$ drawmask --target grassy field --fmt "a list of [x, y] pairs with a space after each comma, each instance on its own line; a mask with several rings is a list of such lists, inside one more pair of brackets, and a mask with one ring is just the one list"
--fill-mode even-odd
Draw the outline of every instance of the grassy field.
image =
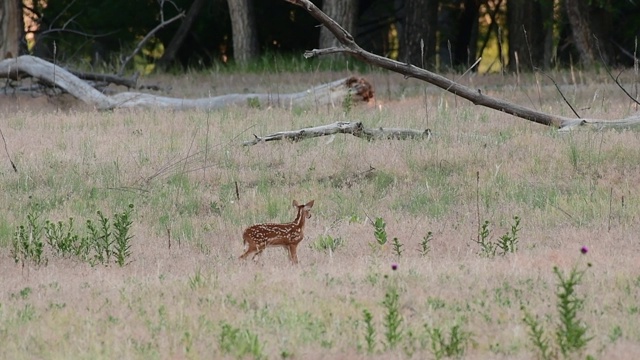
[[[508, 359], [563, 358], [631, 359], [640, 357], [640, 139], [636, 131], [579, 131], [563, 133], [473, 105], [453, 96], [390, 73], [368, 73], [376, 89], [376, 102], [369, 105], [307, 109], [233, 108], [214, 112], [130, 111], [99, 112], [43, 99], [2, 100], [0, 125], [17, 172], [13, 171], [3, 150], [0, 173], [0, 359], [70, 359], [329, 358], [429, 359], [433, 358]], [[341, 78], [342, 74], [316, 72], [311, 74], [189, 74], [182, 78], [149, 78], [173, 90], [169, 95], [195, 97], [247, 91], [289, 92]], [[256, 262], [241, 262], [243, 228], [258, 222], [287, 222], [295, 217], [292, 201], [316, 200], [298, 253], [300, 265], [291, 266], [283, 249], [267, 249]], [[258, 135], [339, 121], [362, 121], [369, 127], [431, 128], [435, 136], [429, 141], [366, 141], [348, 135], [243, 147], [238, 144]], [[570, 101], [586, 117], [621, 118], [637, 109], [602, 75], [560, 73], [554, 75]], [[461, 79], [482, 92], [548, 112], [572, 114], [549, 83], [537, 86], [532, 76], [521, 80], [496, 75]], [[45, 239], [46, 220], [66, 228], [73, 217], [74, 227], [67, 238], [106, 239], [92, 234], [86, 223], [109, 225], [112, 237], [129, 243], [123, 267], [91, 250], [82, 256], [58, 252]], [[32, 244], [40, 238], [44, 249], [15, 257], [14, 242]], [[131, 205], [130, 227], [118, 223]]]

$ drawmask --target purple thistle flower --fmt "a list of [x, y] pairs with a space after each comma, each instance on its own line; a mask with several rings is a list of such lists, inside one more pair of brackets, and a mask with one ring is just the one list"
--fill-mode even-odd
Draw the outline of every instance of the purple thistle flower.
[[394, 271], [397, 270], [398, 266], [396, 263], [394, 263], [391, 265], [391, 269]]
[[581, 253], [583, 254], [587, 254], [588, 252], [588, 248], [586, 246], [582, 246], [580, 250]]

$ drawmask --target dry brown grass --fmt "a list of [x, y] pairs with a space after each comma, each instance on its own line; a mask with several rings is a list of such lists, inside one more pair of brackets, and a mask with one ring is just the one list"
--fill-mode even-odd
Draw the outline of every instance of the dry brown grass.
[[[370, 74], [378, 95], [376, 104], [357, 107], [345, 115], [342, 109], [231, 109], [213, 112], [123, 111], [107, 113], [70, 109], [41, 101], [35, 109], [24, 102], [5, 104], [0, 124], [19, 173], [12, 172], [5, 158], [0, 176], [2, 218], [0, 222], [0, 353], [3, 358], [223, 358], [218, 341], [223, 322], [258, 335], [266, 358], [276, 358], [285, 353], [301, 359], [330, 358], [410, 358], [402, 349], [369, 356], [364, 352], [363, 308], [373, 311], [380, 341], [384, 340], [382, 299], [388, 286], [398, 286], [404, 326], [420, 339], [425, 324], [448, 330], [455, 322], [474, 335], [465, 356], [476, 359], [529, 359], [537, 356], [528, 338], [521, 305], [540, 316], [551, 336], [556, 322], [554, 265], [566, 271], [575, 266], [593, 264], [577, 291], [587, 299], [580, 314], [593, 338], [586, 351], [602, 359], [627, 359], [640, 357], [640, 263], [639, 246], [640, 142], [636, 131], [577, 132], [565, 134], [475, 106], [428, 88], [426, 114], [421, 85], [389, 74]], [[136, 206], [131, 264], [123, 268], [88, 265], [48, 254], [48, 266], [22, 268], [9, 258], [9, 245], [14, 227], [25, 222], [35, 203], [44, 204], [43, 219], [64, 220], [74, 216], [79, 227], [99, 209], [109, 215], [131, 202]], [[361, 120], [368, 126], [431, 128], [435, 135], [432, 141], [382, 141], [369, 143], [353, 137], [322, 138], [296, 143], [270, 143], [244, 149], [236, 144], [258, 134], [343, 120]], [[291, 267], [284, 252], [268, 248], [257, 263], [237, 261], [242, 251], [241, 230], [255, 222], [292, 220], [291, 199], [316, 202], [306, 228], [307, 238], [299, 248], [300, 266]], [[192, 87], [198, 73], [182, 79], [152, 79], [194, 96], [240, 91], [293, 91], [341, 76], [318, 73], [310, 75], [224, 75]], [[604, 79], [579, 74], [576, 87], [568, 74], [563, 83], [570, 99], [590, 117], [622, 118], [635, 109]], [[479, 194], [481, 221], [491, 220], [494, 238], [507, 232], [515, 214], [523, 219], [518, 253], [489, 260], [478, 255], [476, 198]], [[514, 86], [514, 78], [477, 77], [463, 80], [492, 94], [529, 106], [539, 103], [535, 85]], [[406, 252], [398, 259], [389, 246], [378, 252], [372, 251], [373, 229], [366, 217], [384, 217], [390, 239], [397, 236]], [[324, 234], [344, 239], [347, 243], [330, 256], [307, 246]], [[542, 90], [542, 110], [566, 114], [570, 113], [548, 84]], [[430, 255], [421, 258], [416, 249], [428, 230], [434, 234]], [[414, 358], [432, 358], [429, 347], [415, 351]], [[585, 257], [578, 252], [583, 244], [591, 250]], [[235, 199], [235, 182], [239, 184], [240, 200]], [[168, 249], [167, 227], [171, 232], [172, 247]], [[392, 273], [390, 263], [397, 262], [400, 270]]]

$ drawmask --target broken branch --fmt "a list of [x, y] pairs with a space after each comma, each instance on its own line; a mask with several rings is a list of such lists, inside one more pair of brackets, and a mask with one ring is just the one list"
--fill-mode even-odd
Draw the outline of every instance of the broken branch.
[[265, 142], [283, 140], [297, 141], [317, 137], [338, 134], [350, 134], [370, 141], [374, 140], [391, 139], [397, 140], [418, 139], [429, 139], [431, 136], [431, 129], [422, 130], [418, 130], [398, 128], [365, 128], [362, 122], [336, 122], [331, 124], [312, 127], [295, 130], [283, 131], [260, 137], [254, 134], [254, 139], [243, 142], [243, 146], [250, 146]]

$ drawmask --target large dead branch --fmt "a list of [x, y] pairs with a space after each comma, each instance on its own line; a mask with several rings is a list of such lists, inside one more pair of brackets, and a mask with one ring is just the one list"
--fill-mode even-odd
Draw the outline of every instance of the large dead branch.
[[285, 131], [275, 133], [260, 137], [254, 134], [255, 139], [243, 142], [243, 146], [249, 146], [264, 142], [274, 141], [288, 139], [286, 140], [297, 141], [305, 139], [336, 134], [348, 134], [368, 140], [397, 139], [397, 140], [418, 139], [429, 139], [431, 135], [430, 129], [423, 130], [418, 130], [398, 128], [365, 128], [362, 122], [336, 122], [331, 124], [295, 130]]
[[133, 76], [129, 78], [121, 76], [106, 74], [83, 72], [73, 70], [69, 70], [72, 74], [83, 80], [93, 81], [106, 84], [112, 84], [124, 86], [128, 88], [136, 88], [138, 79], [139, 73], [134, 74]]
[[264, 93], [250, 94], [231, 94], [208, 98], [190, 99], [174, 98], [136, 92], [124, 92], [108, 96], [97, 90], [67, 70], [37, 57], [25, 55], [14, 59], [6, 59], [0, 62], [0, 77], [18, 79], [31, 76], [41, 82], [63, 90], [87, 104], [101, 110], [120, 108], [133, 108], [137, 107], [181, 109], [200, 109], [205, 110], [221, 108], [232, 105], [270, 106], [279, 107], [306, 106], [323, 106], [327, 105], [340, 106], [346, 98], [353, 102], [368, 101], [373, 97], [373, 89], [369, 82], [362, 78], [351, 77], [318, 86], [301, 92], [285, 94]]
[[640, 114], [636, 114], [625, 119], [613, 120], [587, 119], [577, 119], [545, 113], [515, 104], [483, 94], [479, 89], [474, 89], [464, 86], [442, 76], [406, 63], [402, 63], [385, 57], [376, 55], [364, 50], [356, 43], [351, 35], [332, 19], [325, 14], [309, 0], [284, 0], [290, 3], [302, 7], [330, 31], [343, 46], [323, 49], [316, 49], [305, 52], [305, 57], [313, 57], [327, 54], [346, 53], [365, 62], [406, 76], [422, 80], [470, 101], [474, 104], [483, 106], [500, 111], [537, 123], [562, 129], [569, 129], [579, 126], [589, 126], [597, 128], [612, 127], [628, 127], [640, 125]]

